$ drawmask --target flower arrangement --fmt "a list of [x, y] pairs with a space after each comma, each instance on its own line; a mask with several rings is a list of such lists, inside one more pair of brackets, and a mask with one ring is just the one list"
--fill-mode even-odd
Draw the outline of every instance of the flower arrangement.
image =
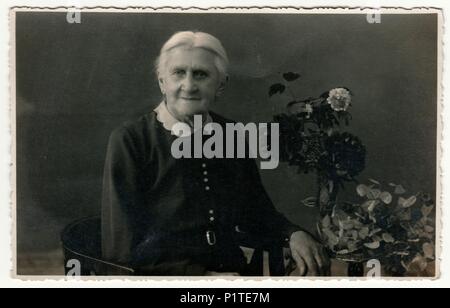
[[319, 204], [322, 215], [329, 214], [332, 208], [330, 200], [335, 199], [339, 187], [343, 187], [343, 183], [347, 181], [355, 181], [355, 177], [365, 168], [366, 149], [359, 138], [347, 132], [341, 132], [339, 128], [342, 124], [349, 125], [351, 118], [349, 111], [352, 101], [352, 94], [350, 90], [344, 87], [332, 89], [315, 98], [313, 97], [303, 100], [299, 100], [294, 97], [290, 84], [301, 76], [297, 73], [291, 72], [282, 75], [286, 83], [277, 83], [272, 85], [269, 90], [269, 96], [285, 93], [287, 89], [290, 95], [286, 113], [279, 114], [274, 117], [274, 121], [280, 124], [280, 160], [297, 167], [299, 173], [307, 173], [312, 172], [317, 175], [318, 186], [317, 197], [308, 201]]
[[433, 201], [429, 195], [422, 192], [412, 195], [408, 194], [402, 185], [393, 184], [383, 185], [378, 181], [371, 179], [369, 185], [361, 184], [357, 186], [356, 191], [360, 199], [356, 202], [335, 203], [332, 213], [323, 217], [319, 225], [318, 231], [326, 246], [339, 257], [351, 255], [353, 259], [365, 260], [377, 258], [383, 264], [388, 272], [399, 276], [412, 275], [429, 276], [430, 274], [426, 271], [435, 259], [435, 221], [431, 216], [435, 206]]
[[[289, 94], [289, 101], [286, 106], [287, 112], [273, 116], [280, 127], [280, 160], [296, 167], [299, 173], [312, 173], [316, 175], [318, 189], [315, 196], [302, 200], [304, 205], [319, 208], [321, 220], [318, 224], [318, 233], [325, 246], [338, 258], [359, 262], [376, 258], [381, 262], [389, 273], [400, 276], [409, 275], [418, 275], [431, 276], [425, 272], [435, 259], [435, 222], [431, 215], [434, 208], [434, 203], [430, 196], [421, 192], [411, 195], [400, 185], [391, 183], [385, 186], [378, 181], [371, 179], [369, 184], [359, 184], [356, 177], [365, 169], [366, 148], [359, 138], [349, 133], [340, 130], [343, 124], [348, 126], [352, 117], [349, 110], [352, 105], [353, 95], [348, 88], [340, 87], [329, 90], [318, 97], [298, 100], [290, 87], [291, 83], [299, 78], [301, 74], [290, 72], [282, 75], [284, 82], [273, 84], [269, 90], [269, 96]], [[344, 183], [352, 181], [358, 184], [356, 191], [358, 200], [354, 202], [337, 202], [338, 189], [344, 187]]]

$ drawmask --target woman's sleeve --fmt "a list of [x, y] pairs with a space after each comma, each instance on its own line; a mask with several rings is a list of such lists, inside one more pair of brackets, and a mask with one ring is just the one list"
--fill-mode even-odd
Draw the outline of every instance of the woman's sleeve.
[[112, 262], [116, 262], [120, 264], [128, 264], [130, 260], [133, 240], [135, 233], [133, 221], [139, 196], [138, 191], [138, 176], [140, 163], [138, 158], [140, 157], [137, 144], [137, 139], [124, 127], [114, 130], [110, 137], [107, 149], [104, 171], [102, 201], [102, 250], [103, 258]]
[[241, 204], [242, 210], [242, 214], [239, 228], [244, 231], [249, 233], [266, 237], [273, 237], [274, 239], [289, 240], [292, 233], [303, 229], [289, 221], [285, 216], [276, 210], [262, 183], [256, 163], [254, 159], [246, 159], [244, 163], [244, 173], [239, 181], [239, 186], [245, 189], [240, 193], [244, 197]]

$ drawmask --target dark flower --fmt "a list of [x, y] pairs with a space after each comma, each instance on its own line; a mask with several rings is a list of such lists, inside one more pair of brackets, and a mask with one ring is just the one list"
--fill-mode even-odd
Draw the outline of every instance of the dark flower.
[[345, 133], [334, 133], [325, 140], [325, 147], [327, 155], [321, 163], [326, 167], [325, 171], [329, 174], [330, 177], [335, 179], [338, 178], [352, 179], [365, 169], [365, 162], [366, 150], [359, 138], [349, 133], [343, 132]]
[[[274, 117], [274, 122], [279, 123], [279, 140], [280, 160], [285, 162], [289, 162], [292, 164], [298, 157], [302, 149], [303, 145], [303, 139], [302, 134], [303, 126], [301, 122], [295, 115], [279, 114]], [[268, 140], [272, 140], [269, 137]]]

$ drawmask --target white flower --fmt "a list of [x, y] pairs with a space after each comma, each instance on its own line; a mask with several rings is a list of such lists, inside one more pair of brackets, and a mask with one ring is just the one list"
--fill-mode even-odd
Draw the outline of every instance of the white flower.
[[328, 104], [330, 104], [331, 108], [336, 111], [346, 111], [350, 105], [351, 101], [351, 95], [350, 91], [344, 88], [334, 88], [336, 89], [332, 89], [329, 93], [329, 97], [327, 99]]
[[305, 103], [304, 112], [306, 113], [306, 117], [308, 120], [313, 112], [313, 110], [312, 105], [307, 103], [306, 105]]
[[313, 109], [311, 105], [312, 104], [305, 104], [305, 112], [308, 113], [313, 113]]

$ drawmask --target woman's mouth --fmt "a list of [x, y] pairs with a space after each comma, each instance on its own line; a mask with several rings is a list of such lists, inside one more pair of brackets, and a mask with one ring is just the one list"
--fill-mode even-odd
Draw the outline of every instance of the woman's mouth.
[[180, 97], [184, 100], [197, 101], [201, 99], [197, 97]]

